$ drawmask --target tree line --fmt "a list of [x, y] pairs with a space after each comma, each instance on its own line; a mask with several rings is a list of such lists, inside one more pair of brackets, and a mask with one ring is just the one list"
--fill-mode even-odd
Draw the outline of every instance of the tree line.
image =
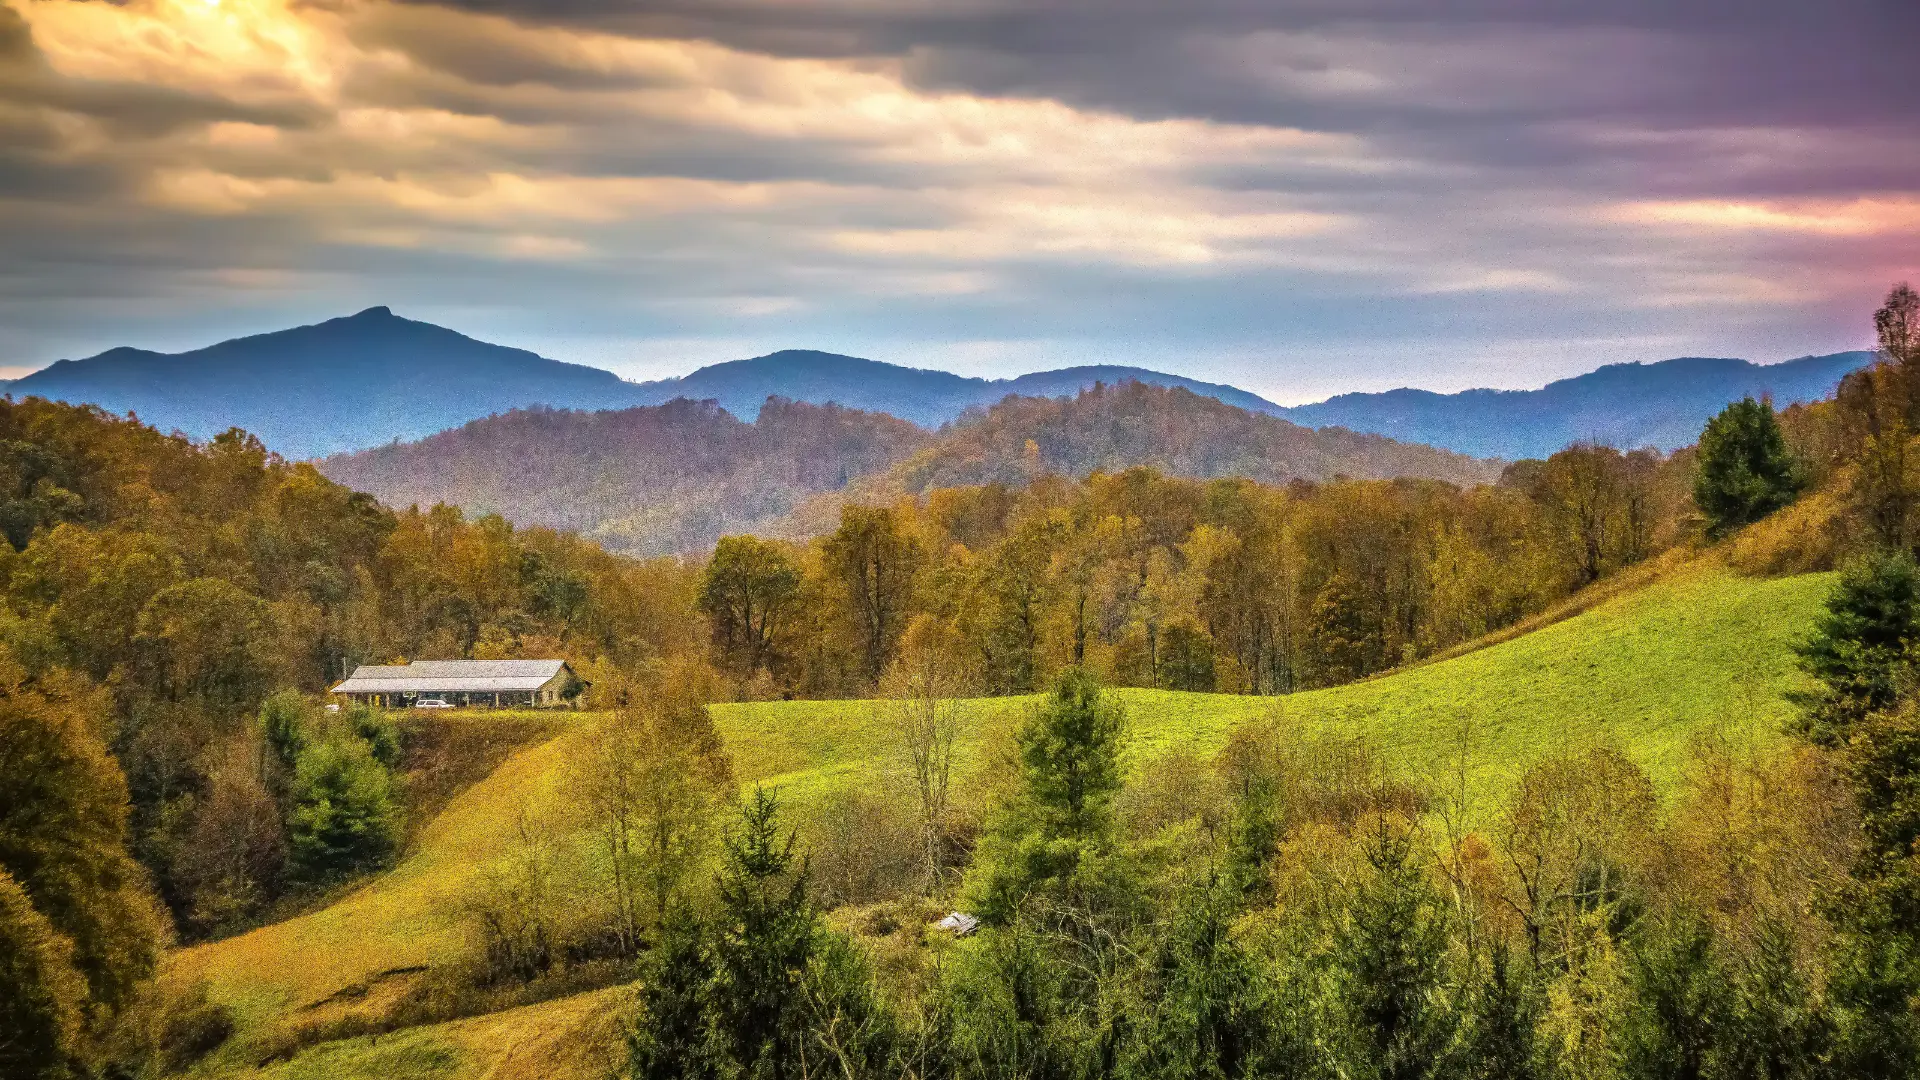
[[835, 528], [809, 544], [738, 535], [721, 539], [702, 571], [698, 601], [711, 626], [711, 660], [745, 696], [837, 697], [870, 695], [909, 638], [939, 643], [979, 693], [1030, 693], [1067, 668], [1089, 669], [1111, 684], [1203, 691], [1277, 693], [1342, 683], [1439, 652], [1516, 622], [1679, 541], [1689, 528], [1688, 459], [1578, 445], [1544, 460], [1515, 463], [1496, 484], [1466, 487], [1425, 480], [1342, 480], [1273, 486], [1237, 477], [1207, 481], [1173, 478], [1143, 466], [1074, 480], [1048, 473], [1019, 485], [998, 483], [942, 488], [884, 505], [845, 504]]

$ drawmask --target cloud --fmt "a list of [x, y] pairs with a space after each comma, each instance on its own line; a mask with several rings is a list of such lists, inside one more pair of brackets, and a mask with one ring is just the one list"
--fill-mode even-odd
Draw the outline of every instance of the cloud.
[[1595, 363], [1687, 352], [1779, 357], [1857, 344], [1875, 292], [1920, 268], [1920, 122], [1912, 113], [1916, 69], [1898, 49], [1920, 26], [1907, 5], [1763, 1], [1716, 20], [1700, 5], [1469, 0], [1440, 20], [1415, 0], [1277, 3], [1248, 0], [658, 0], [421, 4], [360, 0], [0, 0], [0, 222], [10, 257], [0, 269], [0, 361], [35, 364], [120, 343], [180, 347], [379, 303], [527, 347], [655, 376], [714, 359], [713, 349], [815, 346], [996, 372], [1111, 359], [1236, 380], [1285, 399], [1367, 383], [1532, 385]]

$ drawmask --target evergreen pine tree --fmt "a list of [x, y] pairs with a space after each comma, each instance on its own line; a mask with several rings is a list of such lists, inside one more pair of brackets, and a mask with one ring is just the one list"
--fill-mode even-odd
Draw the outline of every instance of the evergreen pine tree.
[[1788, 930], [1777, 922], [1764, 925], [1752, 954], [1745, 960], [1735, 984], [1721, 1071], [1730, 1076], [1776, 1080], [1814, 1080], [1822, 1075], [1832, 1046], [1833, 1025], [1824, 1004], [1815, 993]]
[[706, 998], [713, 971], [705, 930], [693, 913], [683, 909], [673, 912], [663, 923], [654, 946], [643, 956], [639, 972], [641, 1009], [629, 1039], [630, 1074], [637, 1080], [706, 1080], [721, 1075], [720, 1063], [716, 1060], [705, 1013]]
[[1446, 986], [1444, 958], [1448, 934], [1439, 900], [1416, 855], [1416, 838], [1384, 818], [1376, 824], [1364, 843], [1367, 873], [1349, 903], [1330, 957], [1333, 975], [1333, 1013], [1337, 1021], [1342, 1074], [1393, 1080], [1416, 1080], [1440, 1075], [1458, 1022]]
[[1801, 666], [1822, 684], [1817, 694], [1807, 700], [1806, 734], [1812, 741], [1829, 747], [1846, 743], [1854, 727], [1869, 714], [1892, 706], [1898, 692], [1897, 677], [1920, 633], [1920, 568], [1904, 553], [1878, 551], [1846, 566], [1809, 641], [1800, 648]]
[[1805, 484], [1799, 466], [1791, 454], [1770, 403], [1749, 397], [1729, 405], [1708, 423], [1700, 436], [1694, 490], [1695, 502], [1707, 519], [1709, 535], [1715, 537], [1759, 519], [1791, 503]]
[[1070, 669], [1057, 680], [1046, 701], [1019, 733], [1019, 757], [1025, 786], [1043, 830], [1052, 837], [1083, 840], [1103, 832], [1108, 822], [1109, 804], [1122, 785], [1119, 756], [1126, 721], [1120, 708], [1103, 698], [1098, 681], [1083, 669]]
[[397, 850], [400, 826], [399, 812], [388, 770], [374, 759], [368, 745], [357, 737], [340, 733], [310, 745], [301, 752], [292, 787], [292, 807], [289, 817], [290, 867], [296, 880], [319, 884], [383, 865]]
[[1122, 1075], [1177, 1080], [1181, 1078], [1236, 1077], [1247, 1075], [1250, 1063], [1266, 1056], [1273, 1017], [1269, 1014], [1263, 970], [1231, 934], [1236, 894], [1212, 885], [1197, 890], [1181, 908], [1158, 945], [1146, 972], [1144, 997], [1133, 1035], [1122, 1058]]
[[1539, 995], [1523, 970], [1516, 970], [1507, 946], [1497, 944], [1488, 958], [1488, 966], [1471, 995], [1462, 1044], [1458, 1053], [1459, 1074], [1468, 1080], [1531, 1080], [1544, 1075], [1535, 1036]]
[[1713, 934], [1705, 922], [1684, 915], [1675, 926], [1656, 928], [1634, 944], [1629, 967], [1633, 1001], [1622, 1030], [1625, 1074], [1637, 1080], [1701, 1080], [1725, 1053], [1725, 1038], [1731, 1012], [1730, 988], [1717, 958]]
[[1833, 906], [1842, 930], [1828, 990], [1838, 1031], [1836, 1057], [1852, 1077], [1920, 1076], [1920, 1013], [1913, 1004], [1920, 999], [1920, 704], [1909, 700], [1896, 709], [1867, 716], [1853, 730], [1844, 751], [1845, 767], [1860, 817], [1862, 842], [1848, 887]]
[[806, 894], [806, 867], [794, 856], [794, 835], [780, 836], [775, 795], [759, 787], [744, 809], [743, 829], [728, 840], [726, 862], [719, 881], [720, 916], [712, 950], [713, 975], [707, 999], [709, 1029], [726, 1061], [746, 1074], [782, 1080], [798, 1074], [804, 1036], [802, 982], [815, 946], [816, 918]]
[[1125, 733], [1125, 711], [1102, 695], [1098, 681], [1081, 669], [1070, 669], [1059, 678], [1043, 703], [1030, 714], [1017, 736], [1022, 792], [978, 853], [972, 892], [978, 914], [991, 924], [1006, 925], [1029, 897], [1048, 891], [1074, 893], [1060, 902], [1082, 912], [1126, 902], [1130, 887], [1125, 868], [1113, 855], [1111, 802], [1123, 784], [1119, 756]]

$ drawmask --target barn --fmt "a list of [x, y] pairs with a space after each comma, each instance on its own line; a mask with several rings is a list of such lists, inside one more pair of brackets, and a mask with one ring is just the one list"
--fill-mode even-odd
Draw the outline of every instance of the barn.
[[354, 702], [384, 707], [405, 707], [423, 699], [438, 699], [453, 705], [552, 707], [570, 704], [584, 684], [564, 660], [457, 660], [449, 661], [417, 661], [404, 665], [361, 665], [330, 693]]

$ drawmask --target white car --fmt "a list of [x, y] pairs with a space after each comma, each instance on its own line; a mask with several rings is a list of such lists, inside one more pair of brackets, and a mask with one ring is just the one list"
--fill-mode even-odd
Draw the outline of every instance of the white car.
[[412, 707], [416, 709], [448, 709], [455, 707], [448, 702], [441, 699], [424, 698], [415, 701]]

